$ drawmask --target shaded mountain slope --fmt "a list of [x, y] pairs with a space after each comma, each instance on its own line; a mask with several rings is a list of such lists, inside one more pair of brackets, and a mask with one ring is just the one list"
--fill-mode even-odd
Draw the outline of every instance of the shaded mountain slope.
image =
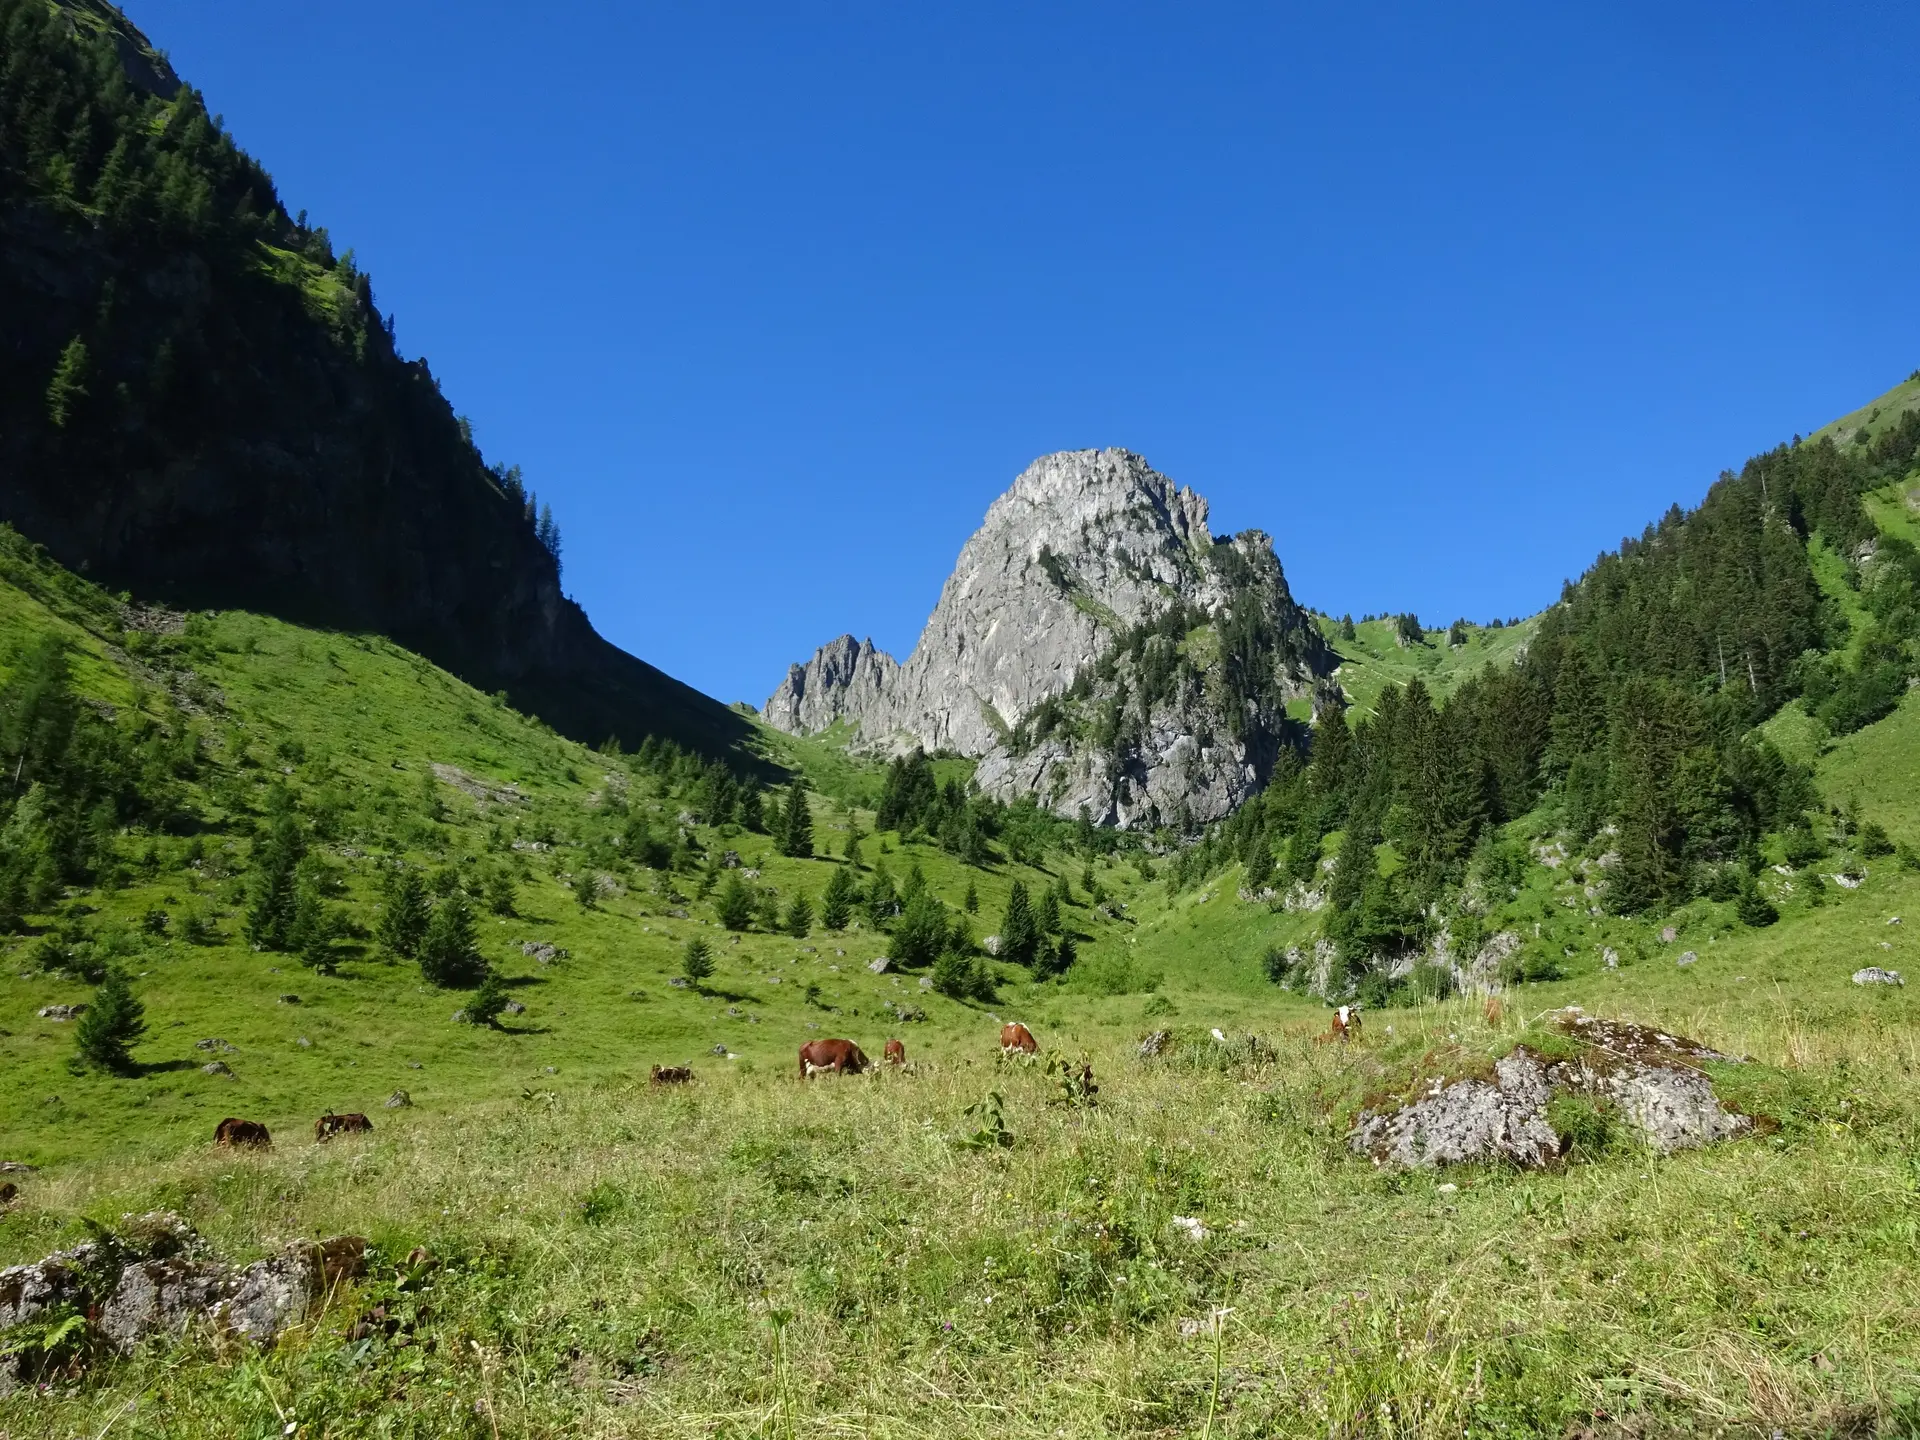
[[368, 279], [320, 228], [287, 215], [266, 172], [232, 143], [190, 86], [168, 91], [173, 73], [125, 18], [101, 3], [50, 8], [43, 0], [0, 0], [0, 515], [67, 565], [105, 584], [189, 607], [251, 607], [310, 624], [383, 633], [580, 737], [635, 742], [654, 732], [714, 751], [741, 741], [748, 728], [724, 707], [605, 642], [561, 590], [558, 556], [515, 469], [485, 464], [424, 361], [399, 356]]

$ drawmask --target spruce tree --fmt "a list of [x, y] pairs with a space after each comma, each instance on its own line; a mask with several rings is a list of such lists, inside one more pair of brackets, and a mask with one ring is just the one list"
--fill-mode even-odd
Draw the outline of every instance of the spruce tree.
[[286, 950], [291, 943], [297, 903], [296, 871], [305, 854], [305, 839], [296, 816], [287, 811], [274, 820], [267, 837], [255, 844], [254, 869], [245, 926], [246, 937], [259, 950]]
[[1000, 957], [1023, 964], [1032, 964], [1039, 939], [1039, 932], [1025, 886], [1016, 880], [1011, 889], [1000, 932]]
[[88, 395], [89, 352], [82, 338], [76, 335], [64, 349], [54, 371], [46, 396], [48, 416], [55, 428], [65, 429], [81, 401]]
[[1040, 901], [1035, 913], [1034, 922], [1037, 929], [1042, 935], [1052, 935], [1058, 933], [1061, 927], [1061, 915], [1058, 899], [1052, 888], [1042, 892]]
[[387, 880], [384, 909], [379, 923], [378, 940], [391, 955], [410, 960], [417, 959], [431, 918], [424, 880], [419, 869], [408, 867], [391, 870]]
[[422, 975], [430, 983], [443, 988], [460, 988], [477, 984], [484, 974], [485, 964], [477, 952], [473, 914], [465, 896], [456, 890], [435, 908], [420, 949], [419, 962]]
[[592, 910], [595, 906], [599, 891], [599, 877], [592, 867], [583, 864], [575, 876], [571, 887], [576, 901], [583, 910]]
[[1769, 901], [1750, 876], [1741, 889], [1736, 905], [1736, 913], [1741, 923], [1751, 927], [1760, 928], [1771, 925], [1779, 919], [1779, 914], [1775, 906]]
[[130, 1051], [145, 1033], [144, 1008], [133, 994], [125, 973], [118, 966], [110, 967], [78, 1023], [75, 1036], [76, 1052], [69, 1067], [77, 1072], [92, 1068], [112, 1073], [127, 1074], [133, 1067]]
[[822, 924], [829, 930], [838, 931], [844, 930], [849, 922], [859, 890], [848, 866], [835, 867], [823, 894], [821, 913]]
[[688, 941], [682, 956], [682, 974], [696, 991], [704, 988], [704, 982], [713, 975], [714, 967], [711, 950], [706, 941], [700, 937], [694, 937]]
[[968, 885], [963, 901], [963, 908], [967, 914], [976, 914], [979, 909], [979, 898], [976, 885], [970, 877]]
[[917, 967], [932, 963], [949, 946], [952, 933], [946, 908], [930, 891], [923, 888], [908, 900], [893, 930], [892, 945], [893, 958], [904, 966]]
[[796, 780], [790, 788], [786, 804], [781, 839], [783, 853], [793, 858], [812, 858], [814, 851], [811, 813], [804, 782]]
[[467, 1023], [477, 1026], [494, 1026], [510, 1001], [507, 991], [498, 971], [488, 966], [478, 989], [463, 1008], [463, 1015]]
[[715, 903], [717, 917], [725, 928], [740, 933], [751, 926], [755, 897], [736, 871], [729, 871]]
[[796, 939], [805, 939], [811, 931], [813, 920], [813, 907], [805, 892], [796, 892], [788, 907], [784, 921], [785, 932]]

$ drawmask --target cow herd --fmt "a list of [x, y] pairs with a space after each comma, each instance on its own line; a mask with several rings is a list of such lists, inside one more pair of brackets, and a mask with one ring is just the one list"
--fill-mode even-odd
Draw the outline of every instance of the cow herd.
[[[872, 1069], [872, 1063], [856, 1042], [841, 1037], [811, 1040], [800, 1047], [798, 1077], [803, 1081], [821, 1074], [859, 1074]], [[273, 1140], [267, 1127], [259, 1122], [228, 1116], [215, 1127], [214, 1143], [221, 1148], [271, 1149]], [[336, 1114], [330, 1111], [314, 1122], [315, 1143], [325, 1143], [337, 1135], [371, 1133], [373, 1128], [366, 1114]], [[1011, 1057], [1036, 1055], [1039, 1046], [1030, 1029], [1020, 1022], [1009, 1022], [1000, 1029], [1000, 1054]], [[689, 1066], [655, 1066], [651, 1067], [650, 1080], [653, 1085], [683, 1084], [694, 1080]], [[891, 1037], [886, 1040], [882, 1057], [888, 1067], [905, 1068], [907, 1056], [903, 1041]], [[1345, 1010], [1334, 1022], [1344, 1039]]]
[[[259, 1122], [228, 1116], [216, 1126], [214, 1140], [215, 1145], [224, 1148], [272, 1149], [272, 1138], [267, 1126]], [[315, 1143], [325, 1143], [336, 1135], [371, 1133], [373, 1128], [367, 1116], [361, 1113], [337, 1114], [329, 1111], [314, 1122]]]

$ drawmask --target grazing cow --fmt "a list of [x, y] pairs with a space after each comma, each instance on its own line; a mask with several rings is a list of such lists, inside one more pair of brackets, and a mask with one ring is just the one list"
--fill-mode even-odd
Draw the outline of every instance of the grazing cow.
[[224, 1147], [271, 1148], [271, 1136], [265, 1124], [232, 1117], [228, 1117], [217, 1124], [215, 1135], [215, 1144]]
[[689, 1083], [694, 1077], [690, 1066], [663, 1066], [656, 1064], [651, 1067], [651, 1084], [660, 1085]]
[[364, 1114], [356, 1113], [340, 1115], [329, 1112], [315, 1122], [315, 1142], [325, 1142], [337, 1134], [354, 1133], [371, 1133], [373, 1128], [368, 1118]]
[[896, 1066], [904, 1066], [906, 1059], [904, 1043], [897, 1039], [890, 1038], [885, 1042], [884, 1053], [885, 1064]]
[[870, 1061], [855, 1043], [845, 1039], [830, 1038], [813, 1040], [799, 1048], [799, 1078], [804, 1080], [816, 1074], [828, 1072], [858, 1074], [870, 1068]]
[[1001, 1050], [1003, 1054], [1020, 1053], [1030, 1055], [1037, 1053], [1037, 1042], [1028, 1027], [1018, 1022], [1011, 1022], [1003, 1025], [1000, 1036]]
[[1344, 1042], [1359, 1036], [1362, 1026], [1359, 1007], [1355, 1005], [1341, 1005], [1337, 1009], [1332, 1020], [1329, 1033], [1330, 1037]]

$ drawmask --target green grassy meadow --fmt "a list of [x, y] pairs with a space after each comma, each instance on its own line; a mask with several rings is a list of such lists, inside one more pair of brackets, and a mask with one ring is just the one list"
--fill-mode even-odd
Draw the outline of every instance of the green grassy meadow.
[[[573, 744], [380, 638], [314, 632], [256, 615], [135, 612], [12, 549], [0, 593], [6, 637], [61, 633], [88, 696], [198, 726], [204, 756], [189, 832], [122, 836], [116, 873], [28, 927], [78, 920], [131, 972], [149, 1024], [133, 1077], [70, 1074], [73, 1025], [36, 1016], [91, 987], [33, 967], [34, 933], [0, 949], [0, 1158], [38, 1165], [0, 1219], [0, 1264], [32, 1260], [132, 1211], [173, 1207], [236, 1260], [268, 1253], [289, 1237], [358, 1232], [379, 1247], [371, 1276], [267, 1354], [237, 1355], [198, 1335], [96, 1365], [86, 1379], [0, 1399], [0, 1436], [661, 1436], [1902, 1435], [1920, 1430], [1920, 1018], [1910, 989], [1852, 985], [1861, 965], [1908, 969], [1920, 874], [1836, 849], [1828, 863], [1866, 876], [1813, 900], [1798, 875], [1762, 877], [1782, 919], [1757, 931], [1706, 899], [1652, 921], [1595, 914], [1571, 869], [1536, 865], [1492, 914], [1562, 977], [1510, 988], [1497, 1015], [1473, 998], [1379, 1010], [1356, 1045], [1323, 1045], [1327, 1008], [1267, 981], [1265, 950], [1312, 943], [1317, 914], [1241, 899], [1237, 867], [1173, 894], [1156, 855], [1122, 847], [1091, 863], [1111, 914], [1095, 908], [1078, 853], [971, 869], [935, 845], [872, 833], [880, 776], [835, 737], [762, 736], [767, 758], [812, 778], [817, 859], [786, 859], [766, 833], [682, 820], [687, 795], [632, 759]], [[1387, 1175], [1345, 1151], [1344, 1132], [1367, 1096], [1479, 1065], [1564, 1004], [1673, 1028], [1751, 1062], [1715, 1072], [1726, 1095], [1771, 1123], [1756, 1137], [1661, 1160], [1625, 1140], [1547, 1171]], [[700, 867], [651, 871], [606, 846], [614, 809], [687, 831], [710, 858], [731, 850], [783, 898], [823, 892], [857, 823], [864, 867], [923, 878], [984, 937], [1017, 878], [1036, 893], [1065, 876], [1081, 958], [1058, 983], [1000, 964], [995, 1001], [958, 1001], [867, 966], [890, 942], [868, 923], [799, 936], [720, 927]], [[511, 877], [514, 914], [480, 912], [479, 945], [525, 1008], [489, 1029], [454, 1022], [465, 992], [437, 989], [374, 943], [381, 866], [398, 857], [439, 875]], [[339, 905], [357, 921], [329, 977], [242, 938], [248, 858], [277, 785], [311, 818]], [[1822, 791], [1920, 844], [1920, 712], [1912, 695], [1889, 719], [1835, 741], [1798, 719]], [[1416, 673], [1439, 691], [1524, 644], [1528, 627], [1474, 632], [1468, 647], [1401, 650], [1377, 623], [1342, 653], [1356, 702]], [[822, 1035], [907, 1043], [908, 1071], [798, 1084], [797, 1045]], [[270, 1155], [216, 1152], [211, 1128], [229, 1113], [271, 1126]], [[310, 1124], [324, 1110], [369, 1112], [373, 1136], [315, 1145]], [[1018, 1017], [1039, 1034], [1041, 1063], [1000, 1062], [997, 1026]], [[702, 988], [671, 984], [690, 937], [712, 945], [718, 968]], [[1093, 1065], [1098, 1104], [1077, 1103], [1050, 1058]], [[652, 1064], [691, 1064], [691, 1087], [651, 1088]], [[1139, 1037], [1166, 1028], [1169, 1056], [1142, 1060]], [[576, 897], [583, 868], [602, 877], [591, 908]], [[436, 1258], [425, 1272], [398, 1263], [417, 1244]], [[1531, 842], [1551, 832], [1540, 815], [1512, 827]]]

